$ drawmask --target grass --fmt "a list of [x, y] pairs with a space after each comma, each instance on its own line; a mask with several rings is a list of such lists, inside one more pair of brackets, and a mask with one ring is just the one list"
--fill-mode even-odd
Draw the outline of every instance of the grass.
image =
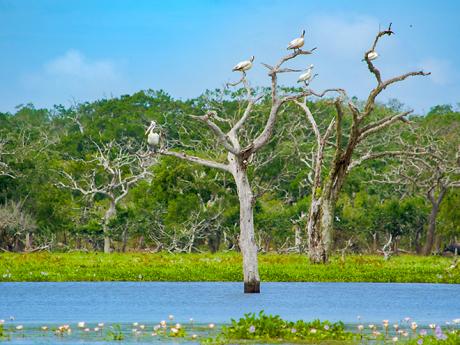
[[[111, 254], [74, 252], [70, 253], [54, 253], [43, 252], [27, 254], [7, 253], [0, 254], [0, 281], [242, 281], [241, 257], [238, 253], [198, 254], [138, 253], [115, 253]], [[311, 265], [305, 255], [297, 255], [261, 254], [259, 258], [261, 281], [320, 282], [402, 282], [439, 283], [460, 283], [460, 267], [449, 269], [453, 259], [442, 257], [424, 257], [404, 255], [392, 258], [385, 262], [381, 256], [359, 255], [347, 256], [344, 263], [339, 257], [333, 257], [328, 265]]]

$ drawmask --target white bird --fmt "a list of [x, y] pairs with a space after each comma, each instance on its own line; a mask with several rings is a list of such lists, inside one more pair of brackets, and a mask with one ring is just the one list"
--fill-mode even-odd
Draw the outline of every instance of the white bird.
[[312, 77], [312, 71], [314, 66], [312, 63], [306, 70], [303, 74], [300, 75], [297, 82], [305, 82], [305, 84], [308, 84]]
[[252, 63], [256, 57], [252, 56], [251, 57], [249, 60], [242, 61], [233, 67], [232, 71], [239, 71], [244, 73], [251, 68], [253, 64]]
[[152, 147], [154, 151], [159, 144], [160, 140], [160, 135], [154, 131], [156, 127], [156, 123], [155, 121], [151, 121], [151, 123], [145, 133], [146, 135], [148, 132], [148, 136], [147, 141], [150, 147], [151, 146]]
[[367, 55], [367, 59], [370, 61], [377, 59], [379, 55], [376, 51], [370, 51]]
[[304, 31], [303, 29], [301, 36], [301, 37], [296, 38], [290, 42], [287, 48], [288, 50], [291, 49], [295, 49], [293, 50], [300, 49], [304, 44], [305, 29]]

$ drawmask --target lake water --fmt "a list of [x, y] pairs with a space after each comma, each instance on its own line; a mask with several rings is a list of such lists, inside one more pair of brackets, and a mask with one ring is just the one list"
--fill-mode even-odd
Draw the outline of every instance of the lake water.
[[[460, 285], [430, 284], [339, 283], [263, 283], [261, 287], [262, 294], [242, 294], [242, 283], [194, 283], [160, 282], [143, 283], [133, 282], [82, 282], [80, 283], [0, 283], [0, 318], [14, 324], [31, 325], [75, 323], [79, 321], [114, 323], [140, 322], [153, 325], [171, 314], [175, 315], [175, 321], [185, 323], [191, 318], [200, 323], [226, 323], [232, 318], [239, 318], [245, 313], [263, 310], [267, 313], [280, 315], [284, 318], [292, 320], [302, 319], [307, 320], [318, 318], [344, 322], [350, 324], [359, 322], [358, 315], [363, 323], [380, 323], [384, 318], [393, 322], [399, 322], [407, 316], [424, 326], [430, 323], [442, 323], [460, 317]], [[21, 343], [42, 343], [43, 338], [36, 341], [21, 339]], [[10, 316], [14, 316], [15, 321], [9, 321]]]

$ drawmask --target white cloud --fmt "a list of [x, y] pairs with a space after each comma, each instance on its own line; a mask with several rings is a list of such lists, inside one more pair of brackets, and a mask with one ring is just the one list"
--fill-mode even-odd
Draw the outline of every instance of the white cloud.
[[97, 99], [115, 93], [120, 93], [123, 88], [123, 78], [116, 65], [113, 61], [106, 59], [90, 59], [78, 50], [72, 49], [59, 56], [45, 63], [41, 69], [37, 72], [32, 73], [23, 77], [22, 81], [27, 89], [34, 98], [32, 101], [37, 104], [43, 104], [47, 105], [57, 103], [65, 103], [71, 99], [75, 99], [84, 101]]

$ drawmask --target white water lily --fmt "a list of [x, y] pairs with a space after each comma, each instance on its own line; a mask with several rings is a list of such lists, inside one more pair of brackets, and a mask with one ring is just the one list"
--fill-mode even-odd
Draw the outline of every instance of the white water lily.
[[397, 338], [396, 336], [392, 338], [393, 343], [394, 342], [397, 342], [398, 340], [398, 336]]
[[98, 323], [98, 327], [103, 328], [104, 327], [104, 323]]
[[81, 321], [80, 322], [79, 321], [77, 325], [78, 327], [79, 328], [85, 328], [85, 322]]
[[364, 326], [362, 325], [358, 325], [357, 327], [359, 331], [362, 331], [364, 328]]
[[41, 329], [43, 331], [47, 331], [48, 329], [48, 327], [46, 326], [42, 326]]
[[198, 336], [195, 334], [193, 334], [192, 337], [192, 339], [196, 339]]
[[17, 327], [16, 325], [16, 330], [23, 330], [23, 325], [18, 325]]
[[174, 318], [174, 314], [173, 316], [172, 314], [168, 316], [169, 321], [170, 320], [173, 320]]
[[213, 323], [211, 323], [207, 326], [211, 329], [215, 328], [215, 324]]
[[140, 324], [138, 322], [134, 322], [132, 325], [135, 327], [136, 327]]
[[179, 332], [179, 330], [177, 328], [173, 327], [171, 328], [171, 332], [175, 334]]

